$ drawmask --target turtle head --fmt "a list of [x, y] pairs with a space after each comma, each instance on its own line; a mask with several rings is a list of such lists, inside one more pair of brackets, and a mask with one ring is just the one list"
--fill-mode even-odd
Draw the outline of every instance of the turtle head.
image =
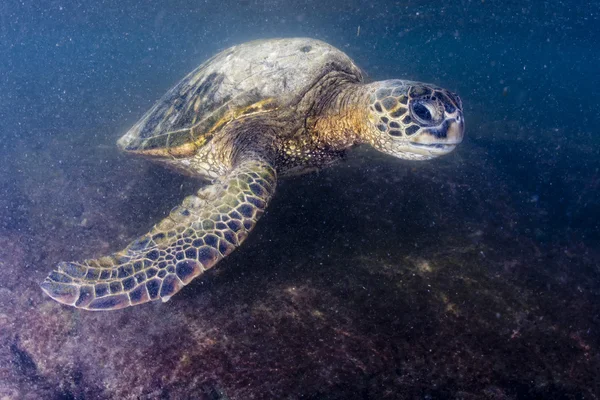
[[368, 126], [366, 134], [367, 141], [377, 149], [388, 154], [405, 159], [422, 160], [429, 159], [449, 153], [463, 140], [464, 130], [464, 122], [461, 99], [455, 94], [436, 86], [417, 82], [400, 80], [389, 80], [374, 83], [370, 85], [368, 101]]

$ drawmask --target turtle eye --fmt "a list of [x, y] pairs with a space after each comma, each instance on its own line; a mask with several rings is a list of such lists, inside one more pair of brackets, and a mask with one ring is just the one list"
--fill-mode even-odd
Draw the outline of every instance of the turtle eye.
[[412, 110], [414, 115], [420, 120], [426, 123], [427, 123], [431, 122], [432, 118], [431, 112], [429, 110], [425, 105], [419, 102], [417, 102], [413, 105]]
[[412, 102], [410, 107], [413, 118], [420, 124], [427, 126], [435, 125], [441, 122], [443, 118], [443, 106], [439, 107], [437, 99], [420, 99]]

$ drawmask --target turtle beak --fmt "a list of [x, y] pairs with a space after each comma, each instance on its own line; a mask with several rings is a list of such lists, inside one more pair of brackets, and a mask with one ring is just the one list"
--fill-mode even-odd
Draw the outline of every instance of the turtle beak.
[[446, 119], [438, 126], [423, 129], [421, 133], [410, 141], [410, 145], [420, 153], [436, 156], [444, 155], [451, 152], [457, 145], [461, 143], [464, 137], [464, 119], [461, 111], [457, 111], [454, 116]]
[[458, 112], [456, 117], [452, 120], [450, 120], [448, 126], [447, 125], [446, 137], [449, 142], [456, 144], [460, 144], [464, 137], [464, 119], [462, 115], [462, 112]]

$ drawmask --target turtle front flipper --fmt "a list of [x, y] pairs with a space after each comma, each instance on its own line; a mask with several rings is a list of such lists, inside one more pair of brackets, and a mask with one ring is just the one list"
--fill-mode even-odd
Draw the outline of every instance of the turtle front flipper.
[[147, 234], [134, 241], [125, 249], [113, 255], [79, 263], [69, 262], [59, 263], [56, 270], [50, 273], [41, 285], [42, 289], [56, 301], [79, 308], [91, 310], [112, 310], [160, 299], [166, 301], [185, 285], [211, 267], [241, 244], [255, 225], [273, 194], [276, 186], [276, 172], [268, 162], [257, 159], [250, 159], [241, 163], [226, 176], [185, 199], [182, 205], [171, 211], [170, 215], [159, 223]]

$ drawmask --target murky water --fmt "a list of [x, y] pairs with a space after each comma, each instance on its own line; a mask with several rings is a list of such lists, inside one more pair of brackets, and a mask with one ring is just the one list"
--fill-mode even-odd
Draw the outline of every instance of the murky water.
[[[67, 1], [33, 2], [7, 0], [0, 4], [0, 246], [0, 398], [96, 399], [123, 398], [163, 399], [345, 399], [462, 398], [466, 399], [593, 398], [600, 396], [600, 263], [600, 162], [598, 128], [600, 5], [593, 3], [521, 1], [291, 2], [274, 1], [204, 2]], [[155, 302], [114, 312], [94, 313], [63, 306], [45, 296], [38, 285], [59, 261], [87, 259], [115, 252], [143, 233], [204, 183], [118, 152], [114, 143], [163, 93], [204, 60], [226, 47], [253, 39], [297, 36], [321, 39], [344, 51], [374, 80], [398, 78], [432, 82], [457, 92], [462, 97], [467, 125], [466, 140], [449, 156], [422, 163], [398, 160], [361, 147], [352, 152], [344, 163], [321, 172], [282, 180], [264, 217], [241, 248], [165, 303]]]

